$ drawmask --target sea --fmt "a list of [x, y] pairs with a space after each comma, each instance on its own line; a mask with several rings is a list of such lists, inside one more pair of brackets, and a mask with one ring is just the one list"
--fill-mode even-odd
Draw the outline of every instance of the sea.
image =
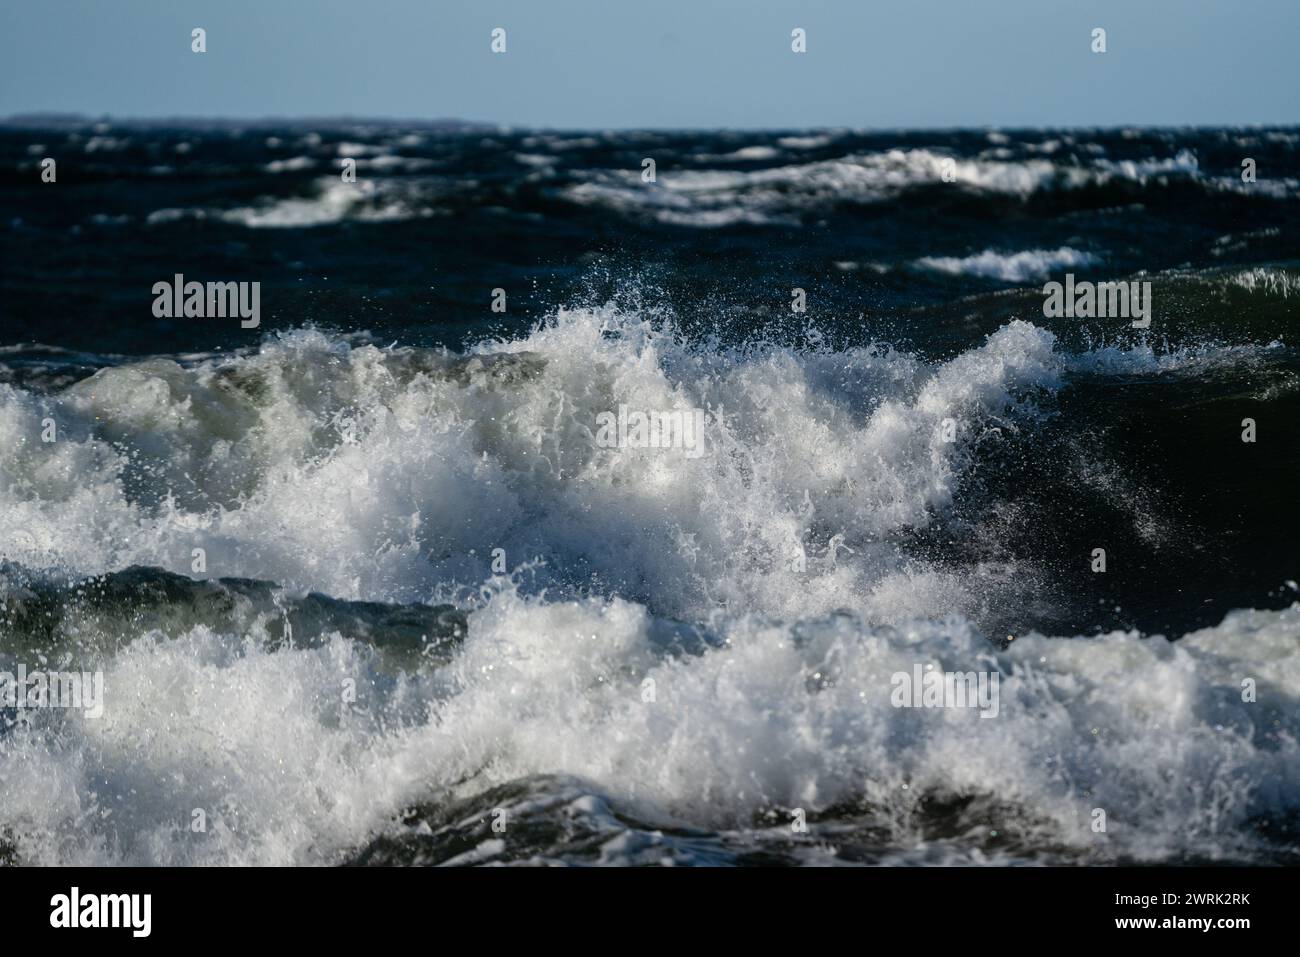
[[[1300, 128], [853, 130], [539, 130], [460, 122], [117, 120], [49, 115], [0, 122], [0, 686], [0, 863], [113, 865], [740, 865], [1296, 864], [1300, 842]], [[171, 284], [239, 283], [259, 293], [256, 317], [159, 307]], [[1122, 283], [1147, 316], [1091, 307], [1050, 309], [1051, 286]], [[99, 678], [96, 708], [54, 695], [60, 674]], [[16, 677], [48, 676], [44, 699]]]

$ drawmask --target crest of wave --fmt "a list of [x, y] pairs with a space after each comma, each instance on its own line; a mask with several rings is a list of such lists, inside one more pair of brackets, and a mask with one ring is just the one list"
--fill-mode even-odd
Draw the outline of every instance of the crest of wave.
[[[950, 506], [974, 444], [1017, 424], [1037, 391], [1056, 388], [1062, 367], [1049, 332], [1015, 321], [952, 361], [932, 365], [884, 346], [837, 351], [766, 346], [726, 351], [693, 346], [663, 325], [607, 307], [565, 311], [516, 341], [483, 343], [462, 354], [369, 345], [307, 329], [268, 341], [255, 353], [185, 367], [163, 358], [107, 369], [53, 398], [0, 390], [0, 530], [10, 558], [90, 574], [138, 562], [190, 574], [193, 549], [204, 548], [210, 576], [258, 577], [351, 599], [418, 600], [485, 580], [497, 548], [510, 568], [541, 558], [540, 581], [552, 587], [588, 586], [643, 601], [659, 613], [697, 618], [724, 607], [789, 617], [852, 608], [876, 619], [963, 609], [966, 589], [957, 577], [905, 560], [895, 539]], [[707, 414], [701, 446], [693, 449], [602, 447], [596, 440], [599, 414], [620, 409]], [[52, 445], [38, 441], [44, 418], [58, 420], [61, 439]], [[957, 423], [957, 442], [944, 442], [943, 421]]]

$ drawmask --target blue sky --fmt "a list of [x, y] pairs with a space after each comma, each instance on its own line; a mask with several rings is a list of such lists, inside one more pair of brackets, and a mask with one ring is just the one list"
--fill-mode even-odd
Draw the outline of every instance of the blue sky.
[[[666, 127], [892, 127], [1240, 124], [1300, 122], [1300, 0], [602, 0], [37, 0], [7, 0], [0, 24], [0, 115], [44, 110], [145, 117], [367, 116], [430, 119], [452, 117], [514, 125], [571, 128]], [[488, 48], [493, 27], [507, 29], [507, 53], [494, 55]], [[190, 30], [207, 29], [208, 53], [191, 53]], [[790, 30], [807, 30], [808, 53], [791, 53]], [[1107, 29], [1108, 52], [1090, 52], [1092, 28]]]

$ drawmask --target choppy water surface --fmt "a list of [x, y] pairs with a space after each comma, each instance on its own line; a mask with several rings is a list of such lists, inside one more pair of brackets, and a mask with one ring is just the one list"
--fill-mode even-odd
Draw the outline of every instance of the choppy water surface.
[[[924, 863], [1295, 862], [1300, 794], [1300, 554], [1297, 545], [1300, 132], [1293, 129], [882, 133], [566, 133], [392, 126], [193, 128], [63, 124], [0, 130], [0, 161], [20, 175], [0, 190], [3, 307], [0, 311], [0, 668], [102, 670], [104, 712], [0, 710], [0, 857], [35, 863]], [[1065, 276], [1151, 282], [1154, 322], [1044, 318], [1042, 286]], [[262, 324], [152, 316], [152, 284], [186, 279], [262, 282]], [[918, 666], [998, 675], [999, 711], [894, 707], [890, 677]], [[606, 447], [596, 440], [598, 416], [620, 408], [705, 411], [703, 449]], [[38, 162], [58, 155], [59, 183], [39, 184]], [[339, 181], [341, 157], [357, 158], [358, 185]], [[1257, 159], [1259, 182], [1241, 182], [1242, 157]], [[656, 158], [657, 183], [641, 181], [642, 158]], [[792, 288], [806, 290], [808, 312], [791, 312]], [[508, 294], [505, 314], [490, 311], [493, 288]]]

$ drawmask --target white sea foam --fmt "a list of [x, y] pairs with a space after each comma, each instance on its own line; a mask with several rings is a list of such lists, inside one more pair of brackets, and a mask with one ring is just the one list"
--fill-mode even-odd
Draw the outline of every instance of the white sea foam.
[[[659, 612], [688, 617], [707, 615], [721, 603], [795, 618], [850, 607], [873, 621], [970, 609], [971, 595], [950, 576], [903, 559], [888, 538], [945, 510], [964, 474], [971, 445], [1006, 427], [1032, 428], [1038, 399], [1049, 399], [1069, 371], [1162, 372], [1251, 359], [1262, 347], [1201, 347], [1162, 352], [1148, 345], [1066, 354], [1047, 330], [1016, 321], [950, 362], [933, 365], [885, 348], [857, 348], [837, 352], [773, 349], [721, 354], [698, 351], [636, 318], [610, 308], [565, 311], [523, 340], [479, 345], [463, 359], [404, 348], [383, 349], [304, 329], [268, 341], [255, 354], [179, 363], [157, 358], [108, 368], [53, 397], [0, 385], [0, 538], [6, 557], [88, 575], [141, 563], [189, 574], [191, 548], [206, 547], [212, 574], [258, 577], [346, 598], [400, 601], [428, 599], [434, 586], [452, 580], [473, 584], [487, 574], [490, 548], [504, 548], [511, 567], [539, 556], [553, 562], [556, 580], [599, 578], [613, 588], [641, 595]], [[720, 412], [725, 428], [707, 428], [702, 458], [671, 449], [599, 448], [593, 439], [599, 413], [624, 405], [640, 409], [702, 408]], [[939, 425], [949, 418], [965, 423], [960, 442], [942, 442]], [[59, 442], [38, 441], [46, 418], [59, 422]], [[802, 544], [807, 572], [789, 571], [789, 554]]]
[[[1121, 181], [1140, 183], [1177, 178], [1194, 180], [1230, 191], [1263, 190], [1280, 197], [1296, 191], [1296, 181], [1282, 178], [1243, 185], [1236, 174], [1216, 179], [1203, 174], [1196, 154], [1185, 149], [1172, 156], [1117, 160], [1102, 158], [1103, 149], [1087, 143], [1080, 149], [1092, 157], [1083, 164], [1060, 163], [1051, 158], [1070, 142], [1068, 138], [1030, 145], [1032, 158], [1018, 157], [1003, 134], [988, 134], [995, 147], [975, 157], [948, 156], [928, 149], [892, 149], [803, 163], [792, 163], [755, 170], [676, 169], [661, 163], [656, 186], [650, 187], [640, 181], [639, 170], [589, 170], [584, 181], [564, 188], [562, 196], [575, 203], [606, 207], [625, 214], [643, 215], [674, 224], [703, 227], [741, 223], [792, 223], [801, 213], [817, 212], [845, 202], [868, 203], [888, 201], [906, 190], [932, 184], [947, 184], [959, 189], [1027, 198], [1042, 192], [1077, 189]], [[777, 159], [770, 147], [744, 147], [729, 154], [698, 156], [700, 162]], [[833, 137], [787, 137], [778, 142], [787, 149], [807, 149], [828, 144]]]
[[1231, 283], [1251, 292], [1260, 291], [1270, 296], [1276, 296], [1284, 299], [1300, 292], [1300, 276], [1278, 270], [1263, 268], [1256, 268], [1235, 273], [1230, 279]]
[[1103, 159], [1094, 161], [1099, 168], [1113, 172], [1128, 179], [1144, 182], [1153, 177], [1173, 174], [1193, 176], [1199, 172], [1199, 162], [1195, 154], [1188, 150], [1182, 150], [1174, 157], [1161, 159], [1127, 160], [1112, 161]]
[[[941, 442], [937, 427], [946, 416], [968, 419], [974, 432], [1056, 381], [1062, 364], [1049, 333], [1024, 323], [1008, 325], [979, 349], [934, 368], [901, 354], [865, 349], [815, 355], [778, 350], [746, 357], [699, 356], [672, 338], [612, 312], [567, 312], [523, 341], [479, 348], [487, 361], [525, 352], [538, 371], [506, 386], [485, 370], [465, 382], [439, 372], [432, 357], [347, 345], [316, 332], [295, 333], [246, 358], [206, 362], [188, 370], [162, 359], [102, 370], [55, 400], [5, 391], [0, 422], [17, 453], [5, 459], [4, 525], [27, 529], [37, 545], [11, 554], [38, 564], [54, 555], [78, 571], [95, 572], [140, 562], [187, 572], [191, 547], [207, 547], [210, 567], [349, 597], [401, 600], [424, 597], [433, 583], [482, 575], [488, 549], [501, 546], [515, 562], [542, 556], [559, 561], [562, 575], [584, 567], [616, 587], [636, 589], [670, 614], [701, 614], [721, 600], [776, 614], [825, 613], [846, 604], [887, 612], [900, 576], [919, 612], [961, 606], [960, 588], [942, 575], [904, 566], [881, 539], [945, 506], [962, 471], [965, 449]], [[621, 404], [636, 408], [720, 408], [726, 428], [706, 436], [707, 456], [595, 447], [596, 415]], [[65, 439], [51, 446], [31, 440], [54, 405]], [[803, 543], [812, 577], [786, 570], [791, 552]], [[76, 501], [85, 502], [85, 523], [68, 520]], [[854, 551], [831, 554], [834, 536]]]
[[1096, 264], [1099, 260], [1095, 255], [1068, 247], [1062, 247], [1054, 250], [1040, 249], [1019, 251], [1014, 253], [1001, 253], [991, 249], [966, 257], [923, 257], [914, 263], [918, 268], [958, 275], [975, 275], [1010, 282], [1020, 282], [1042, 278], [1064, 269], [1088, 267]]
[[399, 199], [384, 194], [373, 180], [361, 180], [355, 183], [344, 183], [330, 176], [318, 182], [315, 196], [279, 199], [263, 205], [225, 210], [220, 215], [223, 220], [255, 228], [298, 228], [330, 224], [346, 219], [381, 222], [413, 218], [418, 212]]
[[[149, 214], [146, 221], [150, 224], [168, 223], [186, 219], [217, 219], [251, 228], [307, 228], [332, 224], [347, 220], [362, 222], [390, 222], [437, 215], [435, 203], [447, 185], [435, 179], [407, 182], [388, 180], [361, 179], [356, 182], [344, 182], [334, 175], [315, 179], [310, 195], [263, 199], [255, 205], [223, 209], [199, 208], [171, 208], [157, 210]], [[427, 168], [433, 161], [414, 158], [381, 155], [356, 161], [358, 168], [394, 168], [411, 171]], [[291, 159], [274, 172], [297, 170], [316, 165], [309, 159], [305, 165]], [[473, 188], [473, 181], [466, 181], [461, 188]]]
[[829, 134], [801, 136], [790, 136], [777, 138], [777, 144], [787, 149], [815, 149], [828, 145], [835, 140], [836, 136]]
[[[56, 715], [0, 736], [0, 807], [25, 859], [49, 863], [285, 863], [338, 861], [409, 803], [444, 793], [469, 795], [528, 774], [577, 774], [648, 821], [736, 828], [770, 805], [821, 809], [846, 799], [868, 800], [890, 823], [899, 855], [921, 851], [917, 802], [924, 796], [990, 795], [1011, 808], [1005, 826], [1076, 854], [1141, 858], [1250, 853], [1249, 818], [1296, 810], [1300, 610], [1243, 613], [1173, 644], [1128, 633], [1061, 641], [1025, 635], [999, 653], [970, 624], [998, 587], [1020, 596], [1034, 575], [931, 566], [907, 555], [897, 538], [949, 509], [975, 443], [1027, 428], [1076, 364], [1043, 328], [1015, 321], [952, 361], [934, 364], [888, 349], [703, 351], [614, 308], [568, 310], [518, 342], [484, 343], [465, 357], [364, 345], [310, 330], [288, 334], [247, 355], [180, 364], [160, 358], [107, 369], [54, 397], [0, 386], [0, 538], [6, 558], [83, 575], [144, 563], [189, 574], [192, 547], [207, 549], [208, 575], [269, 578], [293, 589], [378, 601], [436, 600], [450, 582], [478, 588], [495, 547], [513, 568], [540, 558], [535, 570], [458, 597], [473, 608], [463, 649], [447, 664], [393, 675], [370, 646], [336, 636], [313, 648], [276, 648], [202, 623], [163, 633], [127, 633], [105, 658], [105, 716]], [[723, 412], [699, 459], [674, 449], [600, 448], [592, 438], [597, 414], [623, 403], [640, 408], [698, 407]], [[890, 676], [921, 661], [951, 671], [994, 669], [1002, 676], [1000, 717], [889, 706]], [[683, 620], [710, 635], [710, 649], [668, 653]], [[1260, 686], [1257, 711], [1239, 700], [1244, 675]], [[967, 423], [957, 443], [940, 441], [945, 418]], [[59, 442], [39, 442], [43, 418], [59, 422]], [[1094, 807], [1108, 811], [1106, 835], [1089, 830]], [[209, 816], [206, 835], [188, 830], [195, 807]], [[353, 680], [357, 705], [345, 713], [340, 688]], [[628, 853], [614, 838], [606, 859]]]
[[304, 156], [297, 156], [287, 159], [275, 160], [265, 164], [264, 169], [268, 172], [274, 173], [299, 171], [315, 167], [316, 161], [310, 157]]
[[738, 149], [721, 157], [725, 161], [762, 161], [774, 159], [780, 155], [777, 149], [768, 145], [750, 145]]
[[600, 170], [590, 173], [588, 181], [566, 188], [564, 194], [570, 201], [590, 205], [603, 205], [624, 212], [645, 213], [666, 222], [705, 226], [736, 222], [786, 222], [800, 211], [821, 209], [842, 202], [874, 202], [887, 200], [912, 187], [945, 182], [944, 176], [967, 189], [1022, 196], [1047, 188], [1075, 188], [1113, 175], [1083, 168], [1058, 166], [1045, 159], [1010, 161], [950, 158], [921, 148], [852, 155], [837, 159], [746, 171], [660, 169], [656, 188], [646, 188], [636, 170]]
[[[320, 863], [341, 860], [409, 803], [437, 795], [466, 795], [534, 773], [576, 774], [653, 824], [742, 828], [769, 805], [819, 810], [846, 799], [866, 799], [887, 824], [900, 859], [924, 853], [917, 803], [925, 797], [987, 795], [1004, 805], [998, 828], [1090, 859], [1160, 860], [1177, 854], [1236, 857], [1252, 852], [1249, 818], [1295, 808], [1300, 789], [1297, 711], [1284, 705], [1300, 691], [1300, 604], [1281, 612], [1239, 613], [1176, 644], [1127, 633], [1060, 641], [1029, 635], [997, 654], [960, 619], [871, 627], [845, 615], [784, 626], [742, 616], [722, 626], [726, 644], [698, 656], [664, 657], [659, 624], [639, 605], [619, 600], [552, 603], [496, 590], [474, 616], [462, 654], [447, 667], [391, 677], [366, 647], [337, 637], [320, 649], [268, 652], [238, 636], [197, 627], [174, 640], [145, 634], [114, 658], [105, 671], [106, 713], [96, 722], [70, 713], [0, 739], [0, 803], [27, 859], [43, 863]], [[890, 705], [890, 675], [919, 662], [950, 670], [994, 670], [1000, 674], [1000, 714], [989, 722], [966, 710], [897, 709]], [[360, 689], [356, 706], [345, 712], [339, 690], [348, 679]], [[1257, 681], [1259, 703], [1241, 703], [1241, 677]], [[208, 816], [206, 834], [188, 830], [196, 807]], [[1096, 807], [1107, 812], [1107, 832], [1090, 830]], [[624, 849], [614, 838], [604, 857], [616, 863]]]

